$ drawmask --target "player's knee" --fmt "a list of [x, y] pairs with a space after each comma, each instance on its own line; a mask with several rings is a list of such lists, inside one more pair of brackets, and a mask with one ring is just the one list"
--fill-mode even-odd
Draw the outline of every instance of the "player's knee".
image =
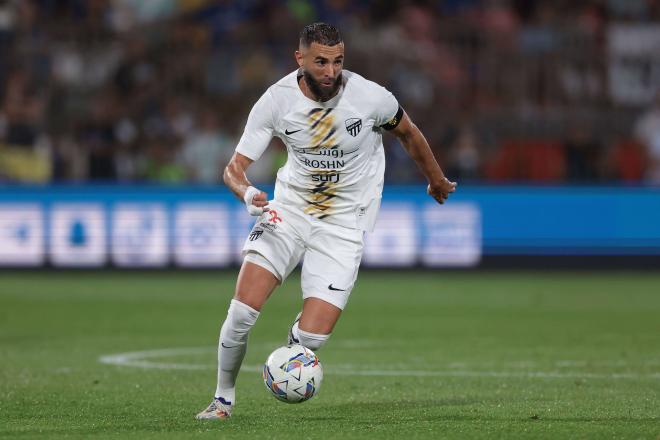
[[226, 320], [223, 324], [220, 335], [221, 340], [225, 340], [233, 344], [241, 344], [246, 342], [250, 330], [255, 323], [260, 313], [251, 307], [237, 300], [232, 300], [228, 311]]
[[308, 332], [298, 329], [297, 335], [300, 344], [309, 349], [313, 351], [317, 351], [326, 343], [330, 336], [330, 334], [317, 334]]

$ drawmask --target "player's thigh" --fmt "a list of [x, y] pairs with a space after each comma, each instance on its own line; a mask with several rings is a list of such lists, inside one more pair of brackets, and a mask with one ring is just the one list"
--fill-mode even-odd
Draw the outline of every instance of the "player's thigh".
[[235, 299], [251, 307], [256, 310], [260, 310], [279, 283], [278, 279], [275, 275], [265, 268], [249, 261], [244, 261], [238, 276], [234, 298]]
[[[341, 311], [345, 307], [354, 285], [357, 275], [363, 251], [363, 232], [331, 225], [317, 228], [307, 244], [301, 276], [301, 283], [304, 299], [315, 298], [330, 304]], [[336, 321], [340, 313], [333, 312], [333, 308], [328, 308], [328, 315]], [[301, 329], [308, 320], [301, 317]]]

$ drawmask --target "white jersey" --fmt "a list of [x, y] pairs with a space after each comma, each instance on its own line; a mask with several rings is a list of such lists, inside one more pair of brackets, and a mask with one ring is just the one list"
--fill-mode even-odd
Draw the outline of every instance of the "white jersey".
[[235, 151], [256, 161], [268, 146], [273, 136], [279, 137], [287, 147], [288, 161], [277, 173], [274, 198], [277, 202], [298, 208], [307, 214], [327, 222], [355, 229], [372, 230], [380, 204], [384, 179], [385, 159], [382, 141], [382, 128], [394, 128], [403, 114], [396, 99], [389, 91], [355, 73], [343, 69], [344, 86], [335, 97], [325, 102], [312, 101], [302, 93], [298, 83], [299, 71], [294, 71], [269, 88], [252, 108], [243, 134]]

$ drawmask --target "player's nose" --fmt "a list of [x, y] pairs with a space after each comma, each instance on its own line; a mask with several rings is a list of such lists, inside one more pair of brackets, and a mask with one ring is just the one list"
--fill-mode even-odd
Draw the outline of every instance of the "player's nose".
[[328, 63], [324, 68], [323, 72], [324, 78], [329, 79], [334, 79], [334, 69], [332, 65]]

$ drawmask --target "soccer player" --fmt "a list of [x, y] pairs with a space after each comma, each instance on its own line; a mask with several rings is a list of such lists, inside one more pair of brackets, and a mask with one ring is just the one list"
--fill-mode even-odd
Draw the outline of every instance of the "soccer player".
[[[248, 335], [268, 297], [303, 258], [301, 281], [303, 306], [289, 331], [288, 343], [297, 343], [317, 351], [328, 339], [348, 299], [355, 282], [362, 254], [364, 231], [372, 231], [379, 208], [384, 179], [385, 159], [381, 132], [388, 131], [396, 135], [429, 182], [427, 192], [441, 205], [457, 186], [445, 177], [425, 138], [388, 90], [344, 68], [344, 46], [338, 29], [324, 22], [305, 26], [300, 35], [299, 47], [295, 54], [299, 69], [289, 74], [268, 89], [255, 104], [249, 115], [244, 132], [224, 173], [224, 182], [246, 205], [248, 212], [258, 218], [244, 245], [244, 260], [238, 276], [235, 293], [220, 332], [218, 355], [218, 380], [214, 399], [207, 409], [197, 415], [197, 419], [225, 419], [231, 416], [235, 403], [235, 383], [247, 346]], [[288, 152], [287, 163], [278, 171], [273, 200], [250, 184], [245, 173], [252, 162], [259, 159], [274, 135], [283, 140]]]

